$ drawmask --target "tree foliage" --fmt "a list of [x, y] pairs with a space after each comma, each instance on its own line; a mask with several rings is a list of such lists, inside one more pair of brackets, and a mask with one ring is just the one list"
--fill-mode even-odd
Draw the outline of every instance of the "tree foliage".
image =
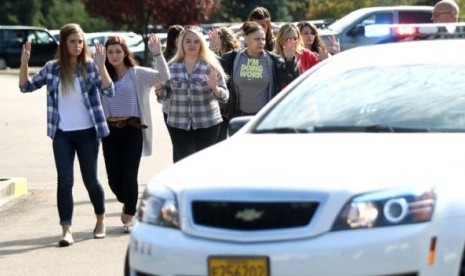
[[145, 52], [143, 60], [147, 61], [147, 35], [150, 25], [160, 24], [166, 27], [176, 24], [186, 25], [199, 24], [207, 21], [213, 11], [218, 4], [219, 0], [142, 0], [138, 1], [116, 0], [83, 0], [85, 6], [90, 15], [102, 16], [116, 28], [120, 29], [126, 27], [134, 31], [144, 35]]
[[293, 1], [271, 0], [222, 0], [212, 16], [210, 22], [244, 22], [247, 18], [251, 10], [252, 10], [258, 6], [266, 7], [270, 12], [273, 21], [292, 21], [291, 12], [297, 10], [293, 7], [305, 5], [310, 0], [302, 1]]
[[160, 24], [166, 27], [174, 24], [189, 25], [202, 23], [209, 19], [210, 15], [218, 4], [219, 0], [144, 0], [138, 1], [116, 0], [102, 0], [98, 1], [90, 0], [82, 0], [86, 8], [90, 15], [102, 16], [116, 28], [121, 28], [126, 27], [140, 33], [146, 33], [147, 26], [151, 25]]
[[[250, 11], [257, 6], [263, 6], [270, 10], [273, 21], [286, 21], [291, 22], [296, 21], [327, 18], [339, 18], [357, 8], [368, 6], [408, 5], [434, 5], [438, 0], [353, 0], [349, 1], [333, 0], [221, 0], [170, 0], [139, 0], [135, 1], [123, 0], [19, 0], [0, 0], [0, 24], [7, 25], [32, 25], [41, 26], [51, 29], [56, 29], [67, 23], [75, 22], [81, 25], [86, 32], [114, 29], [123, 29], [143, 33], [143, 29], [147, 24], [168, 26], [174, 24], [199, 24], [211, 18], [208, 22], [243, 22], [247, 17]], [[465, 20], [465, 0], [456, 0], [461, 10], [461, 20]]]

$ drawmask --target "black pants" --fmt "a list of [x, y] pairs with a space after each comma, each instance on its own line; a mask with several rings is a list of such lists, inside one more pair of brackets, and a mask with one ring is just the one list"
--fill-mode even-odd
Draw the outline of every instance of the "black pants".
[[119, 202], [123, 203], [124, 213], [130, 215], [135, 215], [138, 197], [138, 173], [142, 152], [143, 137], [142, 136], [142, 130], [131, 127], [118, 128], [110, 127], [110, 135], [102, 139], [102, 146], [109, 186]]
[[218, 136], [219, 132], [220, 124], [219, 124], [206, 128], [186, 130], [172, 127], [168, 126], [172, 141], [173, 147], [176, 152], [176, 156], [174, 162], [176, 162], [192, 154], [210, 146], [214, 144], [218, 141]]
[[223, 117], [223, 121], [220, 125], [219, 135], [218, 136], [218, 140], [219, 142], [224, 140], [228, 138], [227, 133], [228, 128], [229, 120], [228, 118]]

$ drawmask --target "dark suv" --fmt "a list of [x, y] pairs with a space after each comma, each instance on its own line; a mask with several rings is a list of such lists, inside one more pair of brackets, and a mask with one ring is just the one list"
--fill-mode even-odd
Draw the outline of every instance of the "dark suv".
[[5, 69], [6, 67], [15, 68], [20, 67], [20, 60], [22, 49], [22, 45], [28, 40], [32, 42], [31, 56], [29, 62], [29, 66], [42, 66], [49, 60], [54, 58], [58, 47], [58, 43], [55, 39], [49, 32], [47, 29], [41, 27], [27, 26], [6, 26], [0, 25], [0, 69]]

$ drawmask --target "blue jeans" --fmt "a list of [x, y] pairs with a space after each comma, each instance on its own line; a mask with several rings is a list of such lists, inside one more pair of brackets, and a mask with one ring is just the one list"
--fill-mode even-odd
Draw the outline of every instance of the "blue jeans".
[[83, 181], [88, 193], [96, 215], [101, 215], [105, 213], [104, 198], [104, 191], [97, 177], [97, 162], [100, 143], [100, 139], [98, 139], [94, 127], [89, 129], [74, 131], [63, 131], [58, 129], [53, 140], [53, 149], [57, 174], [57, 203], [59, 216], [61, 225], [71, 225], [73, 210], [73, 196], [72, 191], [74, 179], [73, 171], [75, 154], [77, 154]]

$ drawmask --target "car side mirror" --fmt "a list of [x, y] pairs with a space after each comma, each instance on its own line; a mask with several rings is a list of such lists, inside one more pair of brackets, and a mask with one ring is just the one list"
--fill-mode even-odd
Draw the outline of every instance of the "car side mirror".
[[252, 116], [239, 116], [241, 117], [237, 117], [230, 120], [228, 126], [228, 136], [232, 136], [233, 135], [238, 131], [254, 117]]

